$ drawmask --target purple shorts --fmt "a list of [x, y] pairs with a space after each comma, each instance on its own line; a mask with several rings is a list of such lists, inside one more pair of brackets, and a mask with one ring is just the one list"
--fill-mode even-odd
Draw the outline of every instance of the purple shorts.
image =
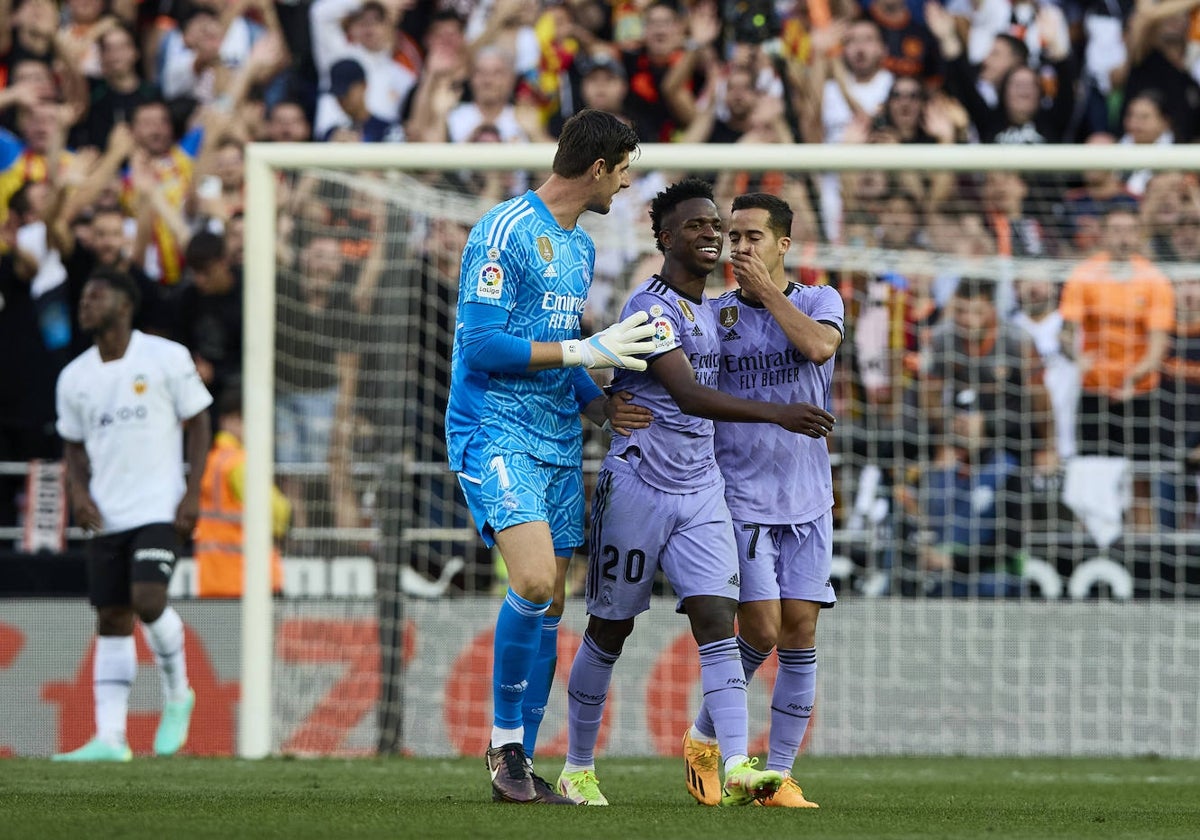
[[830, 581], [832, 550], [832, 509], [815, 520], [797, 525], [762, 525], [741, 521], [734, 521], [734, 532], [737, 543], [741, 578], [740, 602], [787, 599], [811, 601], [830, 606], [836, 602], [836, 595]]
[[689, 597], [705, 595], [738, 599], [739, 584], [737, 557], [731, 519], [724, 498], [723, 481], [697, 493], [671, 494], [644, 483], [629, 464], [610, 455], [600, 471], [593, 500], [586, 598], [588, 613], [603, 619], [624, 620], [648, 610], [656, 571], [661, 568], [680, 602]]

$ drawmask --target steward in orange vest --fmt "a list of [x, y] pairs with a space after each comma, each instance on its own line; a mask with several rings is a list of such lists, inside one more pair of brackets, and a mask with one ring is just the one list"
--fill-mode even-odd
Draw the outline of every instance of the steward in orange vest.
[[[198, 572], [198, 593], [200, 597], [238, 598], [243, 592], [243, 528], [242, 521], [245, 466], [245, 451], [241, 441], [242, 425], [240, 394], [236, 388], [226, 389], [219, 407], [219, 428], [208, 456], [201, 484], [199, 514], [194, 534], [194, 555]], [[285, 534], [292, 506], [279, 490], [272, 487], [272, 527], [276, 540]], [[271, 558], [272, 588], [276, 595], [282, 591], [283, 576], [281, 559], [277, 549], [273, 549]]]

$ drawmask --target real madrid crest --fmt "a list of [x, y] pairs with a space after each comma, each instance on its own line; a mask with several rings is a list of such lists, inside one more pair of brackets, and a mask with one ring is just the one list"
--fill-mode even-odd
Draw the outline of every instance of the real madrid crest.
[[726, 306], [720, 308], [719, 315], [719, 322], [721, 326], [727, 329], [731, 328], [739, 321], [739, 310], [737, 306]]
[[554, 256], [554, 251], [552, 241], [546, 236], [538, 236], [536, 239], [536, 245], [538, 253], [545, 262], [549, 262], [553, 260]]
[[147, 389], [147, 380], [144, 375], [138, 374], [134, 380], [133, 385], [133, 389], [136, 395], [143, 395]]
[[681, 299], [678, 301], [679, 307], [684, 316], [690, 321], [695, 322], [695, 317], [688, 301]]

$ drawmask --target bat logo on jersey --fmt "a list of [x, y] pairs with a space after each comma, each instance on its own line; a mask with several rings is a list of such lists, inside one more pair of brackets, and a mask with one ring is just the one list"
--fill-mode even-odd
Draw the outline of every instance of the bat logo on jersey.
[[690, 321], [695, 323], [695, 317], [689, 303], [685, 300], [680, 299], [678, 302], [679, 307], [684, 316]]
[[546, 236], [538, 236], [536, 239], [536, 246], [539, 256], [546, 262], [550, 262], [554, 257], [554, 251], [552, 241]]
[[719, 322], [722, 327], [729, 329], [733, 327], [739, 320], [739, 310], [737, 306], [726, 306], [720, 308], [719, 315]]
[[477, 291], [478, 296], [482, 298], [499, 299], [502, 293], [504, 274], [502, 267], [497, 262], [489, 262], [484, 264], [480, 270]]
[[136, 395], [143, 395], [147, 389], [147, 378], [143, 375], [140, 374], [135, 377], [133, 384], [133, 389]]
[[654, 331], [653, 339], [656, 349], [669, 349], [675, 347], [675, 337], [672, 325], [670, 321], [664, 318], [660, 318], [653, 321]]

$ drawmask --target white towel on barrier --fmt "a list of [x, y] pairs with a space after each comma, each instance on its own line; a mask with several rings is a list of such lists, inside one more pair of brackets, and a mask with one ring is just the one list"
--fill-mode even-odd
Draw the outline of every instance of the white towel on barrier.
[[1111, 545], [1122, 533], [1124, 514], [1132, 502], [1131, 470], [1129, 460], [1122, 458], [1082, 456], [1071, 459], [1067, 465], [1062, 500], [1082, 522], [1099, 547], [1103, 549]]

